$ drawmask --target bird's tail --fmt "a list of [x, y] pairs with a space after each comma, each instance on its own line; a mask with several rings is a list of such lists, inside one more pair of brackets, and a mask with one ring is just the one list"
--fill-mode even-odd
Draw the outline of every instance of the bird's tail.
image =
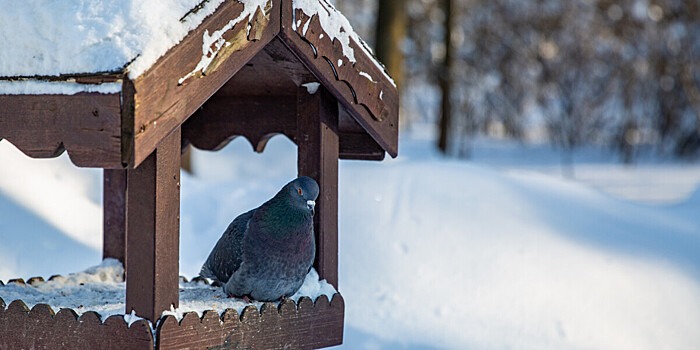
[[206, 263], [205, 265], [203, 265], [201, 270], [199, 274], [202, 277], [208, 278], [213, 280], [217, 280], [216, 276], [214, 274], [207, 265]]

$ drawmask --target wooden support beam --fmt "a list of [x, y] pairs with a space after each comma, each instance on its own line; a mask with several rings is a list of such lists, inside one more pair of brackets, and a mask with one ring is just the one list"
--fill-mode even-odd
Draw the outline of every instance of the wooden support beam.
[[136, 168], [127, 170], [127, 201], [126, 300], [126, 314], [134, 310], [138, 315], [154, 322], [160, 317], [162, 311], [170, 309], [171, 305], [178, 306], [179, 235], [180, 163], [180, 144], [181, 134], [179, 127], [161, 141], [153, 153], [149, 156]]
[[112, 258], [119, 260], [126, 267], [126, 203], [127, 181], [127, 170], [117, 169], [104, 169], [103, 176], [103, 259]]
[[309, 94], [305, 88], [300, 88], [297, 94], [297, 133], [296, 142], [298, 146], [298, 174], [312, 177], [319, 183], [320, 191], [316, 206], [316, 211], [314, 219], [317, 249], [316, 258], [314, 265], [320, 276], [338, 288], [338, 169], [339, 146], [338, 125], [338, 104], [334, 97], [322, 87], [313, 95]]

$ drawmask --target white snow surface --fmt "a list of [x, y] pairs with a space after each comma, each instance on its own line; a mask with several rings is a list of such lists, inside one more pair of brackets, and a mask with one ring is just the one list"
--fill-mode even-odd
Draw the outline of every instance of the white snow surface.
[[[73, 273], [29, 286], [12, 283], [5, 286], [0, 286], [0, 297], [8, 304], [14, 300], [21, 300], [30, 308], [39, 303], [47, 304], [56, 312], [63, 308], [72, 308], [79, 316], [87, 311], [96, 311], [104, 321], [111, 315], [124, 315], [125, 320], [130, 324], [141, 318], [133, 312], [125, 314], [125, 296], [124, 269], [121, 263], [114, 259], [106, 259], [99, 265], [91, 267], [82, 272]], [[221, 314], [227, 309], [235, 309], [240, 315], [246, 306], [253, 305], [260, 309], [263, 303], [254, 301], [249, 303], [237, 298], [228, 298], [221, 287], [214, 287], [201, 282], [180, 282], [180, 303], [179, 308], [164, 312], [164, 315], [174, 315], [179, 321], [187, 311], [197, 312], [200, 318], [204, 310], [214, 310]], [[319, 296], [324, 295], [330, 300], [337, 291], [325, 280], [320, 280], [317, 272], [313, 268], [308, 274], [300, 290], [289, 298], [296, 302], [305, 295], [315, 301]]]
[[20, 80], [14, 81], [0, 80], [0, 95], [17, 95], [22, 94], [43, 95], [54, 94], [71, 95], [83, 92], [91, 93], [114, 94], [121, 92], [122, 82], [95, 84], [81, 84], [73, 82], [68, 82], [33, 80]]
[[[201, 9], [184, 17], [192, 9], [200, 4], [202, 0], [177, 0], [171, 1], [149, 0], [109, 0], [87, 1], [79, 0], [43, 1], [32, 0], [22, 1], [0, 0], [0, 24], [0, 76], [52, 76], [67, 74], [113, 71], [128, 66], [129, 78], [135, 79], [148, 69], [170, 48], [178, 43], [207, 16], [213, 13], [224, 0], [205, 1]], [[246, 4], [252, 1], [241, 0]]]
[[[542, 147], [476, 141], [471, 162], [443, 158], [432, 151], [432, 140], [416, 133], [402, 135], [400, 157], [380, 162], [342, 161], [339, 173], [339, 289], [346, 302], [345, 346], [349, 349], [660, 349], [693, 349], [700, 341], [700, 165], [649, 161], [628, 169], [593, 151], [575, 157], [577, 178], [561, 177], [558, 154]], [[69, 203], [100, 203], [100, 171], [70, 167], [66, 156], [53, 160], [27, 160], [5, 141], [0, 143], [0, 248], [0, 280], [77, 271], [100, 261], [101, 225], [99, 210], [85, 212]], [[264, 202], [296, 174], [296, 147], [285, 137], [273, 137], [262, 154], [256, 154], [244, 138], [238, 138], [220, 152], [194, 152], [195, 175], [182, 175], [180, 274], [194, 276], [228, 223], [237, 215]], [[52, 184], [30, 196], [31, 185]], [[611, 191], [615, 183], [625, 183], [623, 190]], [[45, 202], [54, 203], [52, 211], [45, 208]], [[210, 306], [222, 301], [212, 296]]]
[[307, 92], [312, 95], [316, 93], [318, 90], [320, 86], [320, 83], [316, 82], [309, 82], [311, 83], [306, 83], [301, 85], [306, 88]]

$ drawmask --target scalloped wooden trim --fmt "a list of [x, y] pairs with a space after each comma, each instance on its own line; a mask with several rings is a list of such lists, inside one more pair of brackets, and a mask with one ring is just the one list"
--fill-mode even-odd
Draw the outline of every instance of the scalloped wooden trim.
[[[398, 153], [398, 126], [399, 98], [397, 89], [389, 80], [381, 69], [373, 62], [374, 58], [369, 56], [361, 49], [360, 44], [351, 39], [349, 44], [355, 52], [356, 62], [351, 63], [343, 53], [341, 44], [336, 40], [331, 41], [330, 37], [324, 32], [317, 15], [309, 17], [300, 9], [294, 10], [291, 1], [284, 4], [282, 11], [282, 29], [279, 36], [285, 44], [338, 100], [347, 109], [349, 114], [370, 134], [375, 141], [394, 158]], [[302, 23], [294, 29], [292, 25], [293, 18]], [[337, 63], [342, 59], [342, 64]]]
[[74, 310], [67, 308], [61, 309], [56, 313], [48, 304], [37, 304], [30, 310], [22, 300], [14, 300], [6, 308], [4, 300], [0, 299], [0, 349], [120, 349], [154, 349], [154, 342], [150, 324], [144, 320], [140, 320], [129, 326], [121, 315], [115, 315], [110, 317], [103, 323], [97, 313], [90, 311], [83, 314], [79, 317]]
[[72, 162], [77, 166], [111, 168], [121, 167], [121, 129], [120, 94], [81, 93], [74, 95], [0, 95], [0, 133], [0, 139], [4, 138], [26, 155], [36, 158], [54, 158], [67, 151]]
[[[277, 306], [273, 303], [264, 303], [259, 310], [253, 305], [246, 306], [240, 315], [235, 309], [226, 309], [221, 315], [213, 310], [205, 310], [200, 318], [195, 312], [187, 312], [179, 322], [171, 315], [160, 317], [155, 331], [157, 335], [154, 340], [151, 325], [145, 320], [139, 320], [129, 326], [122, 315], [113, 315], [104, 320], [95, 311], [88, 311], [79, 316], [72, 308], [63, 308], [56, 312], [47, 304], [36, 304], [30, 310], [23, 300], [13, 300], [9, 305], [0, 297], [0, 349], [39, 348], [57, 348], [144, 349], [175, 349], [198, 348], [286, 348], [320, 348], [342, 344], [344, 316], [344, 300], [339, 292], [329, 300], [324, 294], [314, 301], [304, 296], [296, 303], [290, 299], [284, 299]], [[191, 282], [200, 281], [207, 283], [206, 279], [194, 277]], [[42, 277], [31, 277], [30, 281], [43, 281]], [[49, 280], [64, 277], [54, 274]], [[21, 277], [11, 280], [25, 282]]]
[[161, 318], [157, 328], [158, 349], [214, 348], [259, 348], [263, 349], [282, 348], [302, 349], [326, 347], [341, 344], [343, 332], [344, 300], [338, 292], [330, 302], [325, 295], [320, 297], [314, 303], [309, 297], [302, 297], [297, 304], [288, 299], [281, 302], [276, 306], [272, 303], [264, 303], [259, 310], [254, 306], [247, 306], [240, 315], [234, 310], [228, 309], [220, 316], [214, 311], [205, 311], [200, 319], [195, 312], [186, 313], [179, 323], [172, 315]]

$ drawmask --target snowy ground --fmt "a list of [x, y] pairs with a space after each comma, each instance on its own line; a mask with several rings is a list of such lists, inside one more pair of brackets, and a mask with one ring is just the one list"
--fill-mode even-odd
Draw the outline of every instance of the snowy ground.
[[[347, 349], [502, 348], [543, 349], [689, 349], [700, 342], [700, 165], [646, 161], [631, 168], [618, 165], [602, 152], [585, 150], [576, 155], [575, 179], [562, 177], [558, 154], [542, 146], [526, 146], [481, 140], [476, 142], [472, 161], [447, 160], [432, 152], [430, 142], [421, 136], [402, 137], [400, 158], [378, 162], [341, 161], [340, 171], [340, 290], [346, 300], [346, 345]], [[65, 156], [55, 160], [28, 160], [4, 141], [0, 145], [0, 279], [81, 271], [100, 261], [101, 200], [100, 171], [72, 168]], [[263, 202], [295, 175], [295, 148], [285, 137], [274, 137], [263, 155], [254, 154], [245, 140], [239, 138], [219, 153], [194, 153], [195, 177], [182, 175], [182, 207], [181, 273], [192, 278], [222, 231], [234, 216]]]

